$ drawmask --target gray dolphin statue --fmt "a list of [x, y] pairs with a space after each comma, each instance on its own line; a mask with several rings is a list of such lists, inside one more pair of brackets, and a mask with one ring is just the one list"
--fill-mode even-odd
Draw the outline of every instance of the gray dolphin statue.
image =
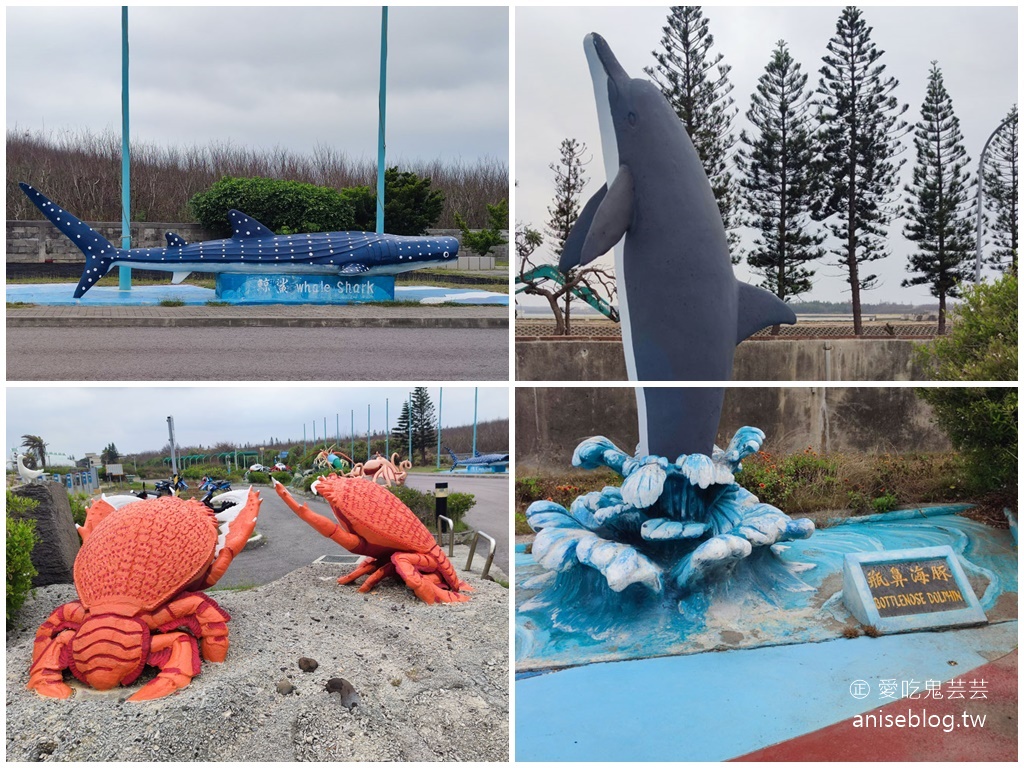
[[[584, 45], [594, 85], [607, 183], [587, 202], [566, 242], [558, 266], [563, 273], [613, 250], [626, 365], [629, 378], [635, 381], [724, 381], [731, 378], [735, 346], [756, 331], [774, 324], [797, 322], [793, 310], [769, 291], [735, 280], [725, 229], [710, 184], [697, 153], [680, 120], [655, 84], [645, 79], [630, 79], [600, 34], [587, 35]], [[661, 391], [648, 387], [637, 389], [641, 441], [638, 451], [672, 457], [681, 453], [712, 453], [724, 394], [722, 387]]]

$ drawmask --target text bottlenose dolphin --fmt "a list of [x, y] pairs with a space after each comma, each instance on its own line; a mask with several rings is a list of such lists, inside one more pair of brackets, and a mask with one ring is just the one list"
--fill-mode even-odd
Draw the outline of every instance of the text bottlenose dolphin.
[[174, 273], [173, 282], [181, 282], [192, 271], [213, 273], [324, 274], [352, 277], [393, 274], [447, 262], [457, 257], [459, 242], [453, 237], [413, 237], [361, 232], [340, 232], [276, 235], [255, 219], [237, 210], [228, 211], [234, 233], [231, 238], [189, 244], [174, 233], [166, 233], [167, 247], [126, 249], [117, 248], [93, 229], [25, 183], [19, 183], [20, 187], [35, 206], [86, 255], [85, 267], [73, 297], [79, 298], [116, 264]]
[[[633, 381], [723, 381], [731, 378], [735, 345], [757, 331], [772, 324], [797, 322], [792, 309], [768, 291], [735, 280], [726, 234], [708, 178], [681, 122], [656, 85], [645, 79], [630, 79], [601, 35], [589, 34], [583, 42], [594, 84], [607, 183], [586, 204], [564, 247], [559, 267], [564, 272], [614, 250], [618, 300], [628, 376]], [[711, 453], [721, 408], [722, 390], [693, 390], [694, 403], [678, 406], [678, 421], [660, 409], [648, 408], [643, 391], [638, 389], [642, 451], [674, 456], [680, 453]]]

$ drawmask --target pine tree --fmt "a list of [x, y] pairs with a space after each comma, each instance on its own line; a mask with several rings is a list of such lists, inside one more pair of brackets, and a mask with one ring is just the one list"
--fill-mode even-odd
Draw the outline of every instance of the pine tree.
[[411, 412], [413, 436], [413, 451], [419, 450], [421, 464], [426, 464], [426, 450], [431, 447], [435, 447], [437, 438], [435, 423], [436, 417], [431, 399], [426, 387], [415, 387], [411, 397]]
[[751, 106], [746, 115], [756, 132], [753, 137], [743, 130], [740, 138], [744, 146], [737, 152], [737, 165], [743, 174], [740, 179], [744, 202], [750, 217], [746, 223], [760, 230], [760, 238], [754, 241], [755, 248], [747, 256], [747, 263], [764, 276], [762, 286], [784, 300], [810, 290], [813, 272], [804, 266], [807, 262], [824, 256], [822, 235], [806, 231], [805, 224], [810, 209], [814, 151], [813, 137], [809, 120], [809, 94], [804, 90], [808, 78], [792, 58], [784, 41], [779, 41], [751, 99]]
[[958, 283], [968, 278], [971, 271], [969, 261], [973, 247], [971, 240], [972, 226], [968, 196], [969, 173], [964, 169], [970, 161], [963, 146], [963, 137], [938, 65], [933, 60], [926, 95], [921, 110], [921, 120], [916, 124], [914, 142], [917, 158], [911, 186], [904, 188], [908, 195], [904, 236], [918, 247], [910, 259], [910, 270], [919, 274], [903, 281], [903, 286], [928, 285], [933, 296], [939, 299], [939, 334], [945, 334], [946, 298], [958, 296]]
[[898, 172], [905, 161], [897, 157], [901, 150], [900, 141], [909, 129], [900, 116], [908, 109], [891, 94], [898, 85], [897, 79], [885, 76], [885, 65], [878, 62], [884, 52], [876, 48], [870, 38], [872, 29], [866, 25], [860, 10], [855, 7], [845, 7], [837, 23], [836, 34], [828, 43], [817, 91], [817, 118], [822, 126], [818, 136], [821, 188], [812, 210], [816, 219], [824, 221], [834, 217], [828, 228], [840, 242], [833, 252], [848, 272], [855, 333], [861, 336], [861, 291], [875, 287], [878, 276], [862, 273], [861, 264], [886, 257], [886, 227], [898, 210], [896, 198]]
[[986, 258], [987, 262], [1002, 271], [1017, 272], [1018, 222], [1018, 110], [1015, 104], [1006, 117], [1007, 123], [993, 138], [985, 157], [983, 194], [984, 206], [989, 217], [990, 233], [995, 250]]
[[[714, 40], [700, 6], [672, 6], [661, 39], [662, 51], [651, 51], [657, 62], [657, 67], [645, 67], [646, 74], [654, 80], [681, 120], [701, 160], [712, 187], [729, 239], [730, 249], [736, 254], [740, 238], [734, 229], [738, 224], [735, 183], [728, 169], [729, 153], [735, 142], [731, 129], [733, 120], [738, 112], [730, 95], [733, 88], [728, 76], [732, 66], [723, 63], [724, 56], [720, 53], [712, 57], [711, 50]], [[739, 263], [739, 255], [733, 255], [733, 263]]]
[[555, 173], [555, 195], [552, 205], [547, 208], [549, 218], [546, 228], [552, 240], [554, 253], [558, 256], [562, 254], [565, 243], [580, 213], [580, 196], [588, 180], [583, 169], [590, 160], [583, 160], [587, 145], [572, 138], [566, 138], [561, 142], [559, 163], [550, 163], [549, 168]]
[[104, 448], [101, 454], [101, 459], [104, 464], [116, 464], [120, 456], [120, 455], [114, 443], [112, 442]]
[[403, 404], [396, 426], [391, 430], [391, 441], [403, 452], [409, 449], [409, 423], [410, 413], [409, 402], [407, 399]]

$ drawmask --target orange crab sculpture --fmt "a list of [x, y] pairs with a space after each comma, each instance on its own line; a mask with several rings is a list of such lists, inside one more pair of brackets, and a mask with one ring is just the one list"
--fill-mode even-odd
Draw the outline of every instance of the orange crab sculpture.
[[62, 679], [66, 668], [80, 681], [100, 691], [135, 682], [147, 665], [159, 668], [159, 674], [128, 698], [130, 702], [159, 698], [185, 687], [200, 670], [200, 656], [210, 662], [224, 662], [228, 649], [228, 614], [201, 591], [217, 583], [253, 532], [261, 503], [259, 494], [251, 489], [222, 494], [214, 500], [235, 502], [218, 513], [196, 500], [185, 500], [172, 496], [141, 500], [133, 496], [102, 497], [89, 508], [85, 525], [78, 530], [84, 542], [74, 564], [75, 585], [80, 599], [58, 607], [37, 630], [28, 687], [47, 697], [67, 699], [73, 691]]
[[386, 576], [398, 576], [425, 603], [469, 601], [464, 591], [472, 588], [459, 579], [456, 570], [422, 522], [393, 494], [377, 484], [330, 474], [314, 482], [310, 489], [326, 500], [334, 513], [336, 523], [312, 511], [307, 505], [298, 503], [281, 483], [274, 482], [275, 491], [293, 512], [322, 535], [334, 541], [350, 552], [366, 556], [352, 572], [338, 579], [338, 584], [348, 584], [365, 575], [370, 574], [358, 591], [367, 592]]

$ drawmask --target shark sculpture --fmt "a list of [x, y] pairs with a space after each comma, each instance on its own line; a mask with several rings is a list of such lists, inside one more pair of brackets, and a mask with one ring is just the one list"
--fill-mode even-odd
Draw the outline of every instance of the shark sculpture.
[[[698, 155], [678, 116], [652, 81], [629, 78], [602, 36], [590, 33], [583, 42], [594, 86], [607, 182], [586, 204], [564, 247], [559, 266], [563, 273], [613, 250], [627, 373], [633, 381], [723, 381], [731, 378], [735, 345], [757, 331], [772, 324], [797, 322], [792, 309], [768, 291], [735, 280], [724, 226], [709, 182]], [[640, 423], [640, 453], [667, 456], [696, 453], [712, 454], [724, 390], [692, 388], [680, 399], [678, 390], [660, 393], [654, 388], [637, 388]]]
[[322, 274], [352, 277], [393, 274], [446, 263], [457, 256], [459, 244], [453, 237], [414, 237], [362, 232], [340, 232], [276, 235], [257, 220], [237, 210], [228, 211], [234, 233], [231, 238], [189, 244], [176, 233], [166, 233], [167, 246], [160, 248], [138, 248], [127, 250], [116, 247], [86, 224], [25, 183], [19, 183], [20, 187], [34, 205], [86, 255], [85, 267], [73, 297], [79, 298], [116, 264], [173, 273], [172, 282], [179, 283], [193, 271], [213, 273]]
[[508, 465], [510, 458], [510, 454], [504, 453], [476, 454], [467, 458], [460, 458], [449, 448], [445, 445], [445, 450], [449, 453], [453, 461], [452, 469], [459, 465], [465, 466], [476, 465]]

